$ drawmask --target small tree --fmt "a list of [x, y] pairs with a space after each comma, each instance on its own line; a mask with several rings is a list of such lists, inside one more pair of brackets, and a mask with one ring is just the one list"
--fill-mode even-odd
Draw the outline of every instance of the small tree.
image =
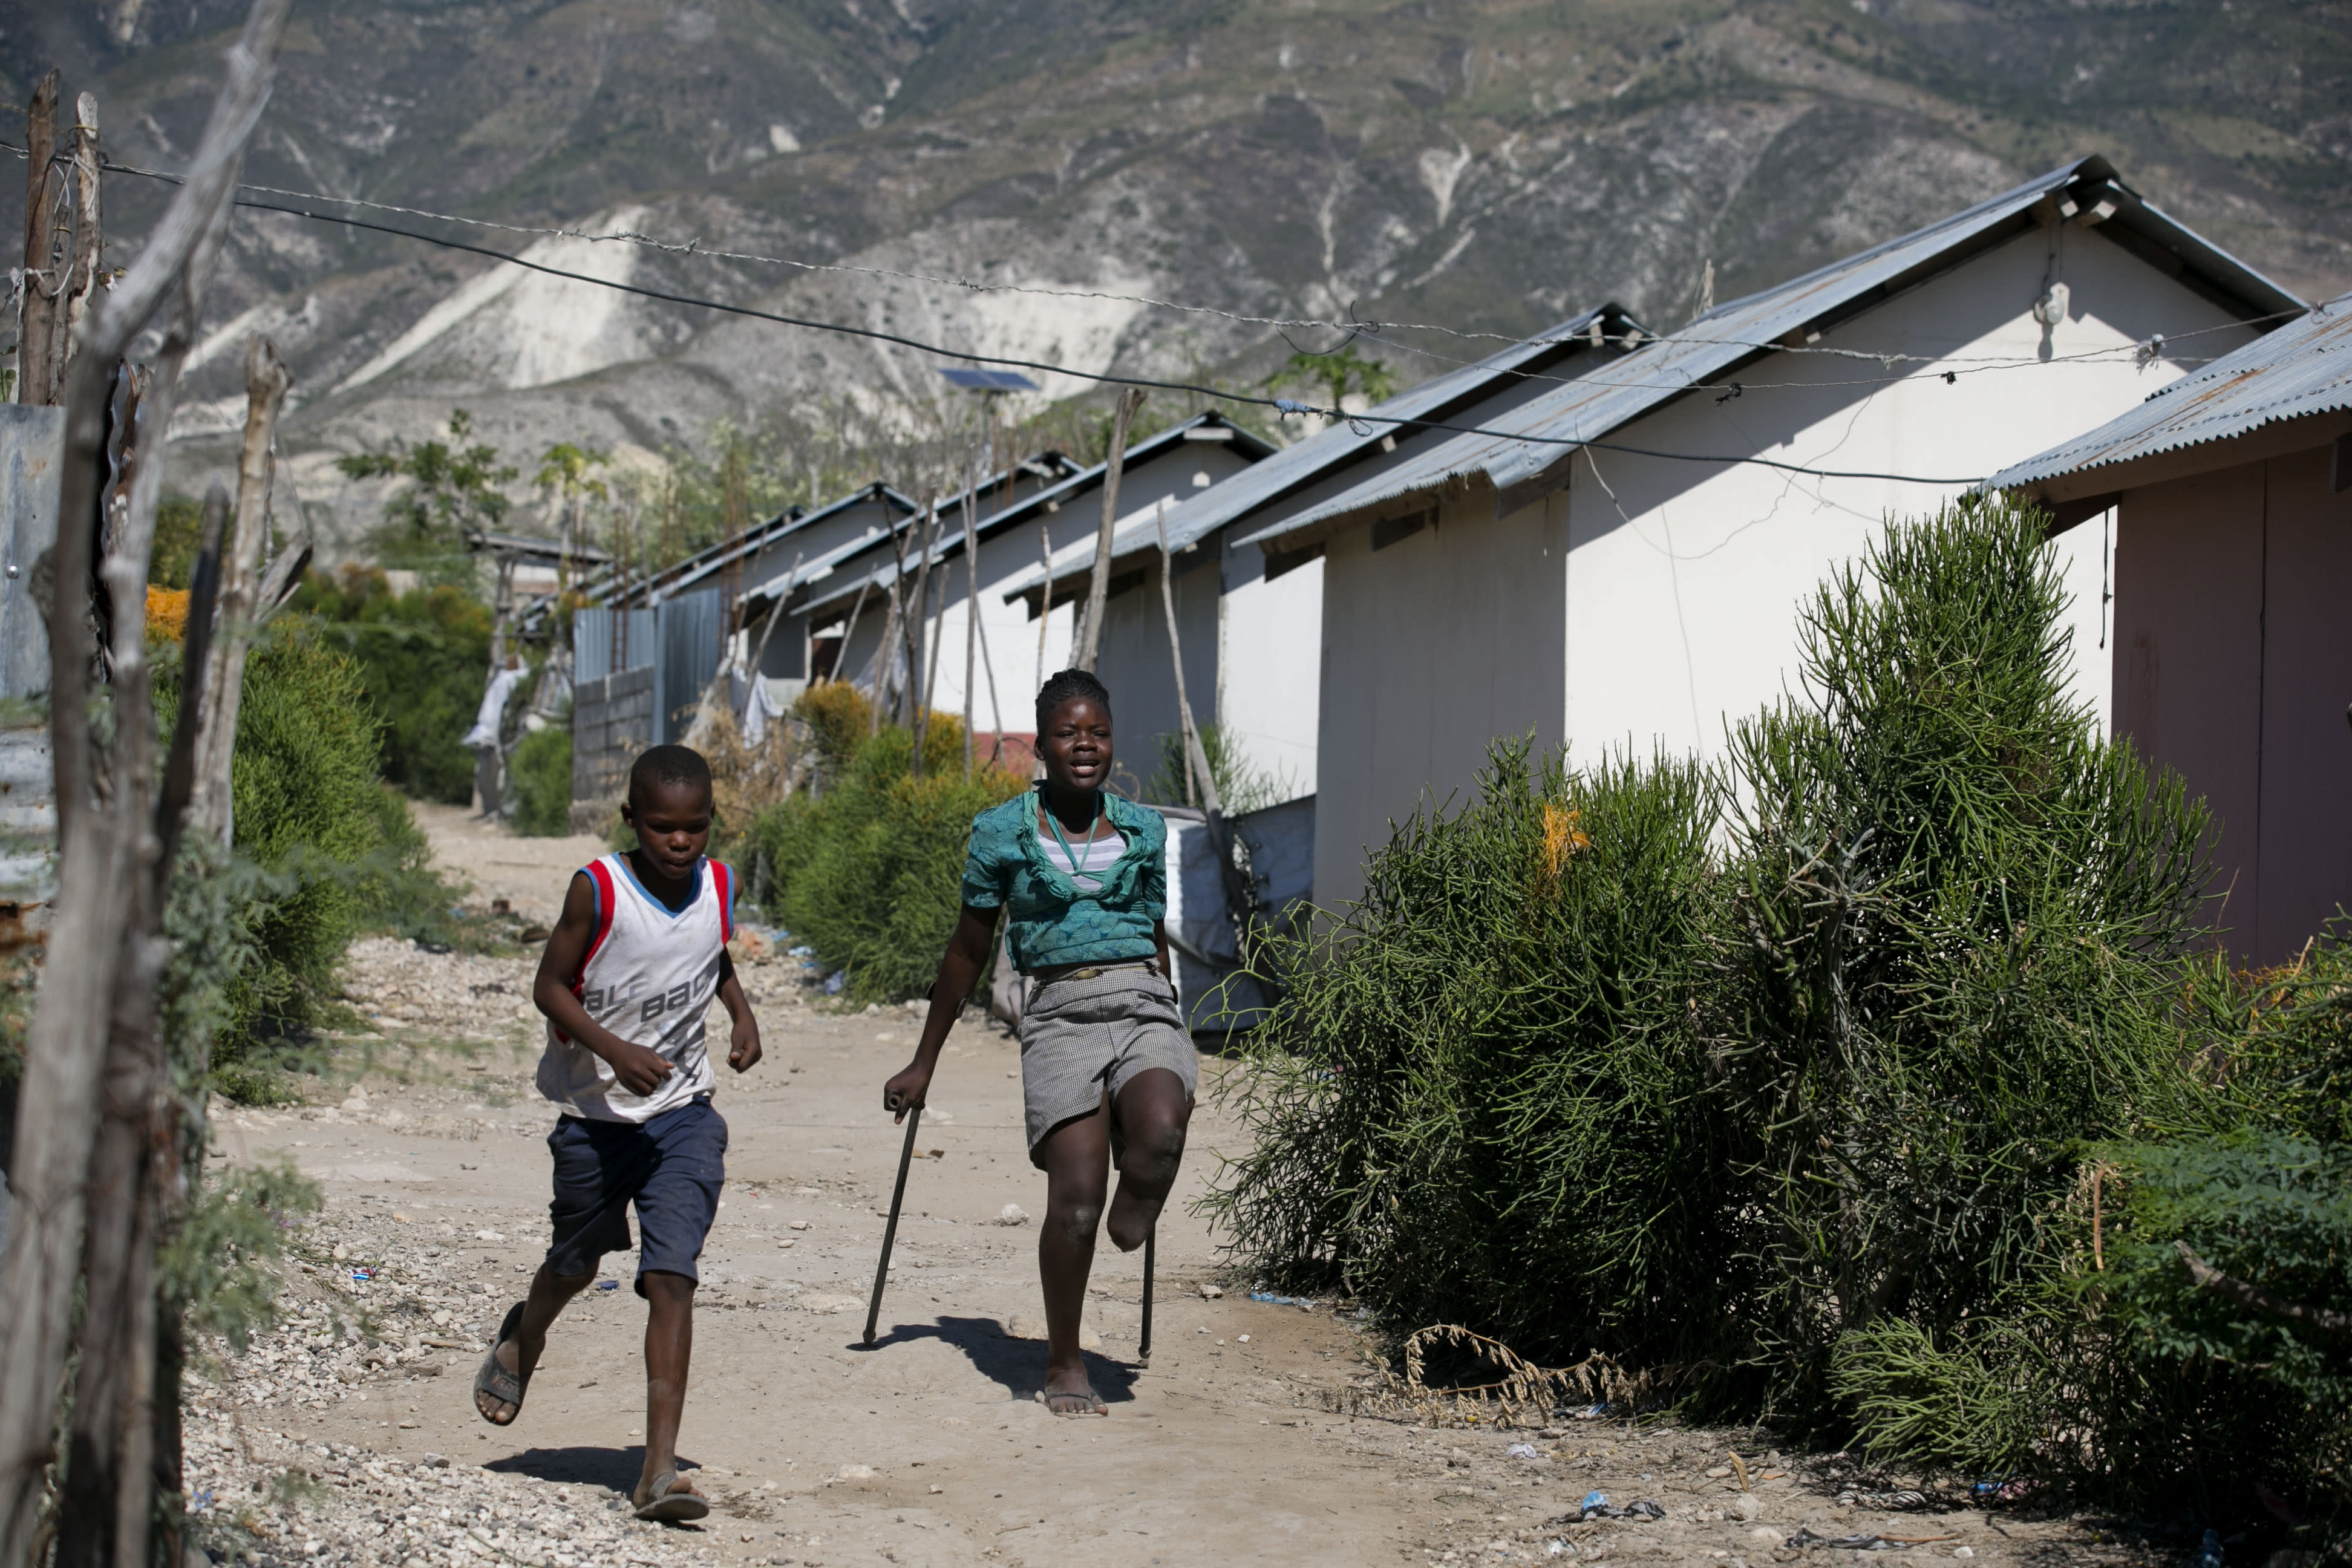
[[452, 410], [447, 426], [449, 440], [428, 440], [412, 447], [396, 441], [393, 451], [346, 456], [336, 460], [338, 469], [352, 479], [401, 478], [410, 482], [389, 497], [383, 505], [384, 526], [375, 531], [372, 541], [383, 564], [415, 566], [446, 581], [471, 574], [471, 563], [454, 563], [468, 529], [496, 528], [513, 504], [501, 489], [520, 476], [517, 468], [500, 463], [497, 447], [474, 439], [469, 413], [461, 408]]
[[1352, 341], [1328, 353], [1295, 353], [1276, 374], [1266, 378], [1263, 384], [1269, 392], [1286, 385], [1305, 384], [1322, 393], [1325, 407], [1341, 409], [1351, 393], [1359, 396], [1367, 407], [1385, 401], [1397, 392], [1395, 377], [1383, 362], [1362, 358]]

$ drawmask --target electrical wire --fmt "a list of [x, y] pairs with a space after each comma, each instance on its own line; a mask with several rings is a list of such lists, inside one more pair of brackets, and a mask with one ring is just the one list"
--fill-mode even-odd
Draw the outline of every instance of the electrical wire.
[[[1214, 307], [1107, 290], [1066, 289], [1033, 285], [988, 283], [971, 279], [708, 248], [697, 238], [679, 243], [629, 229], [607, 232], [511, 224], [345, 196], [247, 183], [237, 188], [301, 201], [322, 202], [514, 234], [598, 243], [628, 243], [668, 253], [769, 265], [814, 273], [831, 272], [897, 279], [975, 292], [995, 292], [1123, 303], [1216, 318], [1276, 331], [1309, 328], [1372, 335], [1391, 331], [1426, 332], [1468, 341], [1562, 346], [1591, 341], [1585, 333], [1567, 338], [1525, 337], [1427, 323], [1254, 316]], [[2045, 360], [2010, 355], [1948, 356], [1746, 340], [1697, 338], [1680, 333], [1682, 342], [1790, 354], [1829, 356], [1879, 363], [1887, 370], [1899, 363], [1986, 368], [2032, 368], [2051, 363], [2094, 360], [2139, 350], [2146, 344], [2110, 347]], [[2256, 325], [2301, 313], [2291, 310], [2155, 337], [2167, 344], [2216, 331]], [[1522, 379], [1589, 384], [1653, 390], [1678, 389], [1525, 372], [1513, 374]], [[1451, 365], [1466, 367], [1482, 362], [1454, 358], [1413, 344], [1384, 339], [1388, 346]], [[177, 184], [175, 174], [101, 160], [102, 170]], [[1754, 389], [1884, 384], [1883, 378], [1864, 382], [1749, 383]], [[2203, 363], [2191, 356], [2167, 355], [2179, 363]], [[0, 148], [24, 155], [24, 151], [1, 142]]]
[[1586, 447], [1669, 460], [1763, 467], [1827, 478], [1859, 479], [1942, 487], [1979, 483], [1981, 477], [1927, 477], [1876, 471], [1824, 469], [1752, 456], [1726, 456], [1670, 452], [1574, 437], [1549, 437], [1482, 426], [1373, 414], [1357, 414], [1286, 398], [1254, 396], [1194, 383], [1087, 372], [1025, 358], [961, 351], [879, 329], [825, 321], [584, 275], [488, 247], [347, 216], [240, 199], [236, 206], [336, 223], [488, 258], [546, 275], [662, 301], [798, 328], [884, 342], [956, 362], [1026, 370], [1113, 385], [1182, 393], [1231, 404], [1270, 408], [1282, 415], [1309, 415], [1360, 427], [1381, 425], [1414, 431], [1437, 431], [1575, 449]]
[[[1975, 485], [1983, 476], [1930, 477], [1872, 470], [1829, 469], [1753, 456], [1730, 456], [1672, 452], [1572, 437], [1550, 437], [1492, 427], [1328, 408], [1288, 398], [1254, 396], [1199, 384], [1087, 372], [1024, 358], [961, 351], [878, 329], [815, 320], [582, 274], [491, 247], [334, 213], [325, 213], [269, 202], [238, 199], [234, 205], [371, 231], [487, 258], [541, 274], [681, 306], [712, 310], [796, 328], [879, 342], [957, 362], [1035, 371], [1105, 384], [1177, 392], [1242, 405], [1271, 408], [1280, 415], [1310, 415], [1360, 428], [1381, 424], [1392, 428], [1474, 436], [1574, 450], [1585, 447], [1668, 460], [1757, 467], [1821, 478], [1850, 479], [1935, 486]], [[1897, 362], [1949, 363], [1923, 356], [1874, 353], [1857, 350], [1808, 351], [1776, 342], [1751, 344], [1719, 339], [1722, 344], [1782, 352], [1832, 352], [1843, 356], [1876, 360], [1889, 365]], [[582, 238], [633, 237], [594, 237], [576, 231], [537, 230], [409, 208], [392, 208], [404, 215], [526, 233], [564, 234]], [[1632, 384], [1638, 389], [1681, 393], [1704, 384], [1615, 384], [1580, 377], [1545, 378], [1604, 386]], [[173, 184], [182, 183], [177, 175], [106, 162], [104, 169]], [[1466, 333], [1445, 328], [1408, 326], [1406, 330], [1428, 330], [1460, 336], [1492, 337], [1513, 343], [1589, 340], [1509, 339], [1499, 334]], [[385, 206], [352, 198], [297, 194], [296, 199], [329, 202], [342, 205]], [[693, 243], [681, 247], [634, 237], [661, 248], [719, 257], [738, 254], [701, 250]], [[1084, 295], [1092, 298], [1118, 298], [1179, 310], [1212, 310], [1124, 296]], [[1279, 324], [1362, 328], [1368, 324], [1300, 321]], [[970, 287], [1049, 293], [1019, 286], [974, 284]], [[1254, 324], [1277, 324], [1269, 319], [1232, 317]], [[272, 187], [239, 185], [272, 195], [288, 194]], [[0, 148], [25, 156], [25, 151], [0, 142]], [[816, 269], [824, 264], [778, 262]], [[1796, 383], [1793, 386], [1826, 385], [1822, 383]], [[2121, 353], [2119, 348], [2094, 352], [2100, 353]], [[743, 258], [774, 262], [778, 258]], [[839, 270], [875, 270], [837, 267]]]

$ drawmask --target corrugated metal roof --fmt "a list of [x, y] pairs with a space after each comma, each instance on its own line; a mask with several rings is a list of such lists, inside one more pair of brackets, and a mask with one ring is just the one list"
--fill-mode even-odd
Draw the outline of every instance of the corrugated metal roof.
[[1985, 482], [1986, 489], [2016, 488], [2066, 474], [2242, 435], [2263, 426], [2315, 414], [2352, 409], [2352, 292], [2326, 302], [2197, 372], [2168, 384], [2134, 408], [2099, 427], [2004, 470]]
[[[1231, 430], [1230, 441], [1242, 450], [1253, 453], [1261, 463], [1279, 454], [1269, 443], [1213, 411], [1200, 414], [1129, 446], [1122, 467], [1138, 466], [1192, 438], [1190, 431], [1214, 428]], [[1108, 466], [1105, 462], [1077, 471], [1057, 484], [1036, 490], [1008, 506], [976, 520], [975, 533], [982, 539], [1050, 504], [1057, 506], [1099, 487]], [[863, 582], [875, 589], [884, 586], [898, 570], [895, 559], [878, 563], [865, 577], [851, 576], [805, 606], [813, 613], [855, 595]], [[934, 563], [961, 554], [962, 543], [960, 515], [933, 554]], [[909, 574], [917, 568], [917, 560], [906, 563]]]
[[1258, 542], [1412, 496], [1435, 494], [1474, 480], [1490, 484], [1508, 506], [1553, 488], [1577, 448], [1559, 443], [1603, 439], [1612, 431], [1766, 353], [1798, 333], [1818, 332], [2025, 230], [2040, 219], [2033, 209], [2061, 193], [2084, 209], [2113, 205], [2105, 226], [2114, 237], [2251, 319], [2300, 308], [2295, 298], [2177, 223], [2122, 184], [2111, 164], [2096, 156], [2076, 161], [1933, 225], [1816, 269], [1779, 287], [1730, 301], [1617, 362], [1625, 375], [1565, 384], [1486, 425], [1510, 432], [1507, 436], [1463, 435], [1404, 465], [1247, 537]]
[[[1449, 417], [1449, 411], [1479, 402], [1511, 384], [1528, 363], [1562, 352], [1564, 339], [1583, 336], [1595, 322], [1625, 313], [1613, 304], [1588, 310], [1472, 364], [1460, 366], [1391, 397], [1368, 412], [1381, 422], [1364, 425], [1336, 423], [1168, 510], [1166, 517], [1170, 550], [1181, 551], [1220, 529], [1313, 485], [1348, 465], [1377, 453], [1389, 437], [1411, 435], [1391, 422]], [[1159, 552], [1157, 521], [1130, 523], [1113, 538], [1114, 563], [1128, 555]], [[1092, 570], [1092, 548], [1053, 569], [1056, 580]], [[1005, 587], [1008, 598], [1035, 588], [1046, 574], [1043, 564]]]

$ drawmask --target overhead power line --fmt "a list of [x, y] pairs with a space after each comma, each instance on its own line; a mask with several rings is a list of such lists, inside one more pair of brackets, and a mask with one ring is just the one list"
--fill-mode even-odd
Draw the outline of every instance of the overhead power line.
[[345, 225], [488, 258], [542, 274], [669, 303], [763, 321], [782, 325], [889, 343], [951, 361], [1035, 371], [1098, 384], [1184, 393], [1228, 403], [1269, 408], [1285, 415], [1310, 415], [1357, 426], [1387, 426], [1393, 428], [1471, 435], [1571, 449], [1584, 447], [1675, 460], [1727, 465], [1758, 466], [1823, 478], [1861, 479], [1938, 486], [1976, 484], [1982, 477], [1928, 477], [1874, 471], [1827, 469], [1751, 456], [1725, 456], [1669, 452], [1577, 437], [1548, 437], [1484, 426], [1372, 414], [1358, 414], [1287, 398], [1255, 396], [1193, 383], [1089, 372], [1024, 358], [958, 350], [884, 330], [801, 317], [578, 273], [493, 248], [342, 216], [241, 199], [236, 206]]
[[[574, 227], [521, 225], [323, 193], [308, 192], [247, 183], [237, 188], [304, 202], [321, 202], [518, 235], [637, 246], [670, 254], [761, 264], [813, 273], [837, 273], [908, 281], [977, 293], [993, 292], [1123, 303], [1216, 318], [1275, 330], [1314, 329], [1372, 335], [1391, 331], [1425, 332], [1470, 341], [1567, 346], [1577, 341], [1454, 328], [1435, 323], [1255, 316], [1218, 307], [1116, 291], [1002, 283], [837, 262], [824, 262], [703, 247], [698, 237], [680, 242], [631, 230], [600, 232]], [[1998, 369], [2038, 367], [2052, 363], [2105, 358], [2146, 348], [2146, 344], [2105, 348], [2046, 360], [2011, 355], [1939, 356], [1835, 346], [1686, 337], [1683, 340], [1786, 354], [1827, 356], [1878, 363], [1885, 370], [1901, 363]], [[2215, 331], [2254, 325], [2300, 313], [2289, 310], [2215, 325], [2156, 335], [2152, 342], [2167, 345]], [[178, 175], [102, 160], [104, 170], [176, 184]], [[1455, 366], [1479, 363], [1450, 357], [1413, 344], [1384, 339], [1392, 347]], [[1751, 389], [1804, 385], [1884, 384], [1874, 379], [1863, 382], [1750, 383]], [[1528, 372], [1515, 374], [1530, 380], [1590, 380]], [[2199, 363], [2192, 358], [2168, 354], [2178, 363]]]
[[[1312, 415], [1368, 432], [1370, 426], [1473, 436], [1567, 449], [1589, 448], [1675, 461], [1756, 467], [1825, 479], [1850, 479], [1937, 486], [1977, 485], [1983, 476], [1934, 477], [1871, 470], [1834, 469], [1748, 455], [1718, 455], [1665, 451], [1576, 437], [1557, 437], [1418, 418], [1355, 413], [1287, 398], [1256, 396], [1193, 383], [1089, 372], [1030, 359], [958, 350], [884, 330], [807, 318], [587, 275], [487, 247], [344, 215], [242, 198], [235, 205], [374, 232], [490, 258], [538, 273], [676, 305], [734, 315], [796, 328], [887, 343], [951, 361], [1035, 371], [1104, 384], [1177, 392], [1241, 405], [1269, 408], [1281, 415]], [[111, 171], [178, 184], [179, 176], [109, 163]], [[1676, 393], [1697, 389], [1695, 384], [1654, 387]], [[411, 216], [446, 216], [405, 208]], [[23, 150], [0, 142], [0, 147], [23, 156]], [[310, 198], [352, 205], [344, 198]]]

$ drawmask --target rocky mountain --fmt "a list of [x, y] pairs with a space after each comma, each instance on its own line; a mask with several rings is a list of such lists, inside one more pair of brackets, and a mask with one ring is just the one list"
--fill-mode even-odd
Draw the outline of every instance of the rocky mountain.
[[[2352, 287], [2352, 4], [2345, 0], [303, 0], [247, 179], [257, 186], [383, 204], [364, 209], [256, 191], [254, 202], [343, 216], [640, 287], [1087, 369], [1246, 376], [1341, 336], [1235, 318], [1348, 318], [1448, 329], [1381, 331], [1368, 349], [1408, 382], [1604, 298], [1669, 327], [1694, 312], [1709, 273], [1726, 299], [1930, 219], [2080, 153], [2105, 152], [2138, 190], [2306, 297]], [[177, 450], [188, 477], [221, 461], [240, 408], [244, 335], [269, 332], [299, 375], [285, 445], [304, 498], [351, 525], [372, 510], [331, 470], [331, 456], [430, 432], [457, 403], [510, 455], [561, 438], [648, 448], [703, 439], [712, 424], [850, 398], [872, 406], [931, 398], [934, 361], [899, 349], [626, 294], [381, 231], [248, 208], [239, 216]], [[0, 96], [20, 105], [47, 64], [98, 95], [109, 154], [131, 166], [172, 170], [192, 147], [242, 0], [0, 0]], [[127, 259], [167, 193], [156, 182], [118, 174], [106, 185], [112, 259]], [[662, 246], [529, 232], [647, 236]]]

